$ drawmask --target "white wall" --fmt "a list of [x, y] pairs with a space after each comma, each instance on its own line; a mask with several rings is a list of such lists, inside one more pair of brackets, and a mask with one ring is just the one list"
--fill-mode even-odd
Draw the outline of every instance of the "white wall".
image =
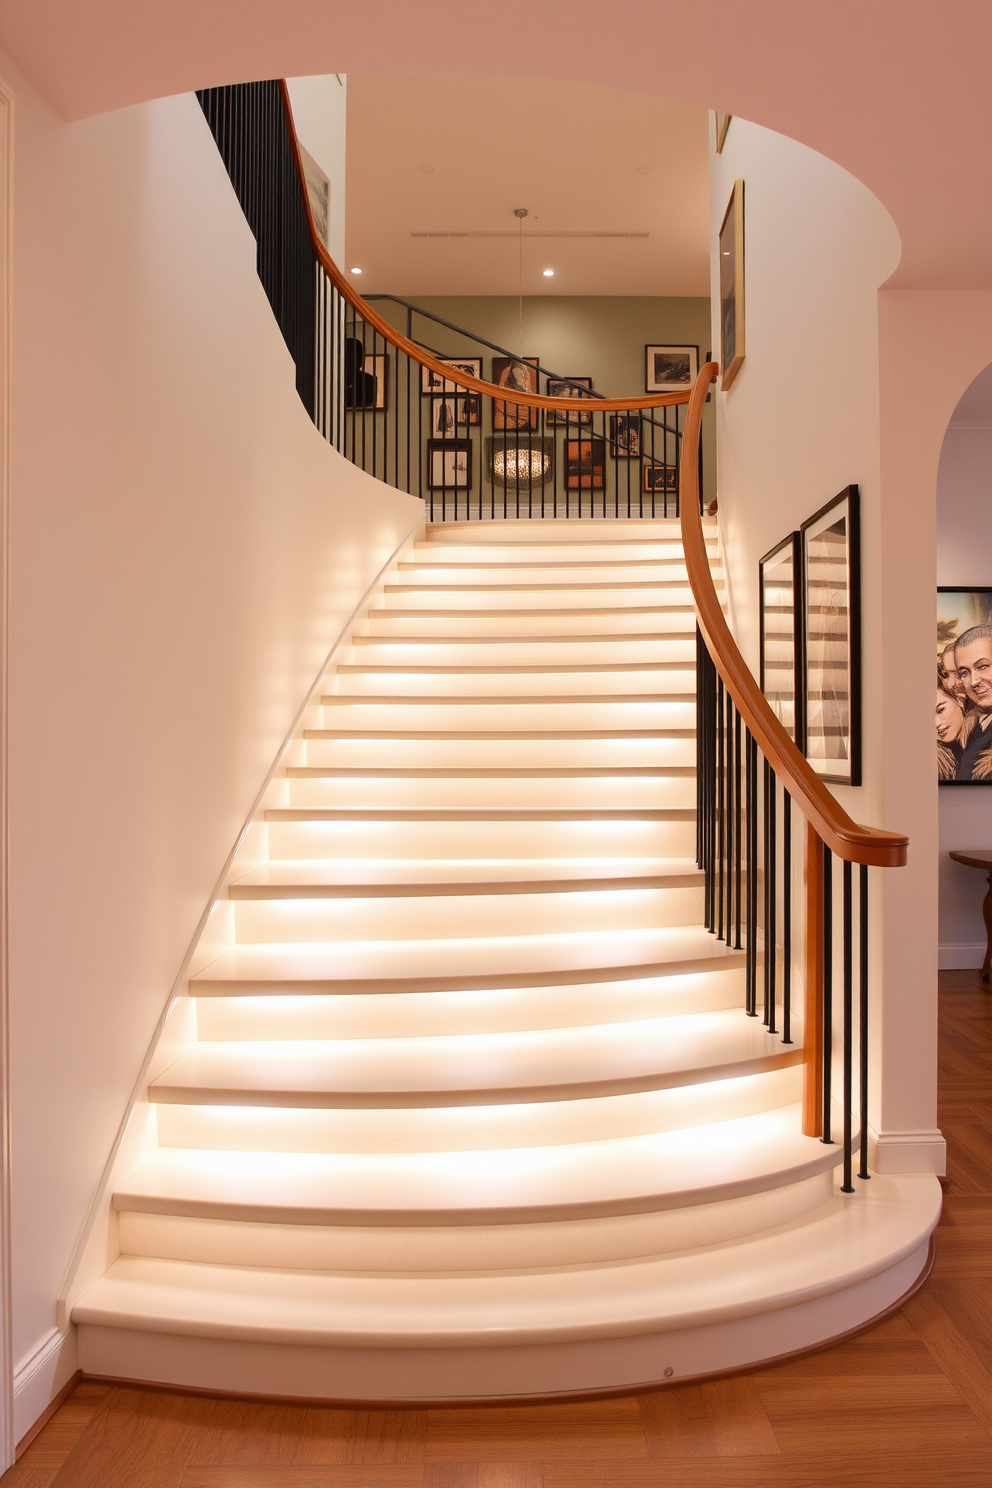
[[[907, 525], [905, 509], [883, 528], [882, 441], [880, 431], [879, 287], [899, 263], [899, 237], [886, 211], [868, 189], [831, 161], [784, 137], [735, 117], [721, 155], [711, 154], [711, 251], [715, 348], [720, 347], [718, 231], [736, 178], [745, 180], [746, 360], [729, 390], [716, 393], [720, 520], [726, 546], [733, 618], [743, 652], [756, 675], [758, 668], [758, 558], [851, 482], [860, 486], [862, 509], [863, 717], [864, 785], [831, 788], [856, 821], [911, 833], [910, 866], [874, 875], [873, 950], [873, 1153], [877, 1167], [941, 1170], [944, 1147], [935, 1127], [936, 815], [931, 722], [912, 735], [897, 703], [883, 716], [883, 685], [904, 662], [884, 625], [886, 587], [899, 583], [929, 607], [932, 588], [932, 530], [924, 517], [900, 556], [899, 533]], [[900, 790], [889, 788], [895, 760], [899, 760]]]
[[[937, 581], [939, 585], [992, 586], [992, 422], [963, 424], [951, 422], [941, 451], [937, 491]], [[939, 965], [948, 968], [979, 967], [984, 956], [986, 940], [981, 907], [987, 887], [985, 875], [952, 862], [947, 855], [952, 849], [992, 849], [992, 788], [977, 786], [964, 788], [946, 787], [939, 790], [940, 893], [939, 910]]]
[[380, 567], [423, 513], [419, 501], [385, 489], [341, 460], [316, 433], [295, 393], [292, 366], [254, 271], [254, 246], [199, 108], [189, 95], [66, 126], [4, 57], [0, 72], [16, 94], [12, 479], [10, 551], [10, 968], [14, 1206], [15, 1359], [29, 1358], [52, 1327], [54, 1300], [149, 1041], [201, 914], [276, 751], [342, 625]]
[[328, 177], [330, 184], [330, 253], [338, 267], [344, 267], [345, 241], [346, 141], [347, 80], [344, 75], [333, 74], [287, 80], [298, 138]]

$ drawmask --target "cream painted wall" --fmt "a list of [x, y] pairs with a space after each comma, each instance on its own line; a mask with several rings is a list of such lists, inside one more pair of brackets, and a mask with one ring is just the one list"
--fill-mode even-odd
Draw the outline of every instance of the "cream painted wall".
[[52, 1328], [54, 1300], [150, 1038], [217, 878], [283, 738], [347, 616], [384, 562], [422, 514], [419, 501], [385, 489], [341, 460], [317, 435], [295, 393], [292, 366], [254, 271], [254, 246], [199, 108], [188, 95], [66, 126], [5, 57], [0, 72], [16, 93], [13, 400], [10, 565], [10, 992], [13, 1127], [15, 1359], [29, 1358]]
[[758, 559], [850, 482], [860, 486], [862, 505], [863, 716], [864, 784], [859, 788], [832, 787], [855, 820], [908, 832], [912, 843], [909, 867], [872, 876], [873, 1093], [870, 1107], [874, 1162], [881, 1169], [942, 1171], [943, 1143], [936, 1129], [935, 1013], [936, 985], [936, 822], [931, 720], [913, 730], [916, 714], [891, 687], [906, 646], [890, 618], [908, 600], [930, 619], [933, 576], [933, 485], [923, 499], [930, 509], [908, 523], [906, 506], [883, 489], [878, 289], [899, 262], [899, 237], [886, 211], [868, 190], [840, 167], [797, 143], [735, 117], [721, 155], [711, 155], [712, 283], [718, 284], [717, 234], [736, 177], [745, 179], [746, 360], [730, 390], [717, 393], [719, 496], [735, 622], [744, 654], [758, 672]]
[[347, 79], [344, 75], [329, 75], [288, 79], [292, 110], [299, 139], [327, 175], [330, 182], [330, 254], [339, 266], [343, 265], [345, 250], [346, 152]]
[[[941, 450], [937, 492], [937, 582], [941, 585], [992, 586], [992, 423], [959, 427], [952, 421]], [[979, 967], [984, 956], [986, 939], [981, 906], [987, 887], [984, 875], [950, 861], [949, 850], [992, 847], [992, 790], [981, 786], [964, 788], [945, 787], [939, 791], [940, 893], [939, 906], [939, 965], [948, 968]]]

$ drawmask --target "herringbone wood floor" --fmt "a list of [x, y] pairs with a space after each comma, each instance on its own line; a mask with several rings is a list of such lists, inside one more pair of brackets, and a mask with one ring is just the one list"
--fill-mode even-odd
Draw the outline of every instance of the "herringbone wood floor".
[[992, 1488], [992, 995], [980, 989], [975, 972], [941, 974], [941, 1124], [950, 1144], [949, 1175], [934, 1272], [922, 1291], [898, 1314], [856, 1338], [794, 1363], [731, 1378], [595, 1403], [515, 1408], [374, 1412], [252, 1404], [82, 1383], [2, 1482], [2, 1488], [466, 1488], [776, 1488]]

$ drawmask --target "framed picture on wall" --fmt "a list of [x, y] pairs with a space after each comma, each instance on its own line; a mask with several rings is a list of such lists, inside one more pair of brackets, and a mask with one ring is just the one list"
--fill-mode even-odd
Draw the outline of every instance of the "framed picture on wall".
[[[562, 398], [582, 399], [588, 396], [586, 389], [592, 390], [592, 377], [575, 377], [561, 380], [549, 379], [546, 390], [548, 396]], [[591, 411], [577, 411], [549, 410], [546, 416], [547, 426], [586, 425], [591, 423]]]
[[[463, 390], [454, 382], [436, 373], [426, 366], [421, 366], [421, 394], [452, 394]], [[437, 360], [444, 364], [475, 378], [482, 380], [482, 358], [464, 357], [438, 357]]]
[[[968, 588], [940, 587], [937, 596], [937, 684], [936, 709], [937, 771], [940, 784], [992, 785], [992, 636], [982, 633], [992, 627], [992, 587]], [[983, 730], [982, 718], [990, 719]]]
[[604, 488], [605, 476], [605, 441], [600, 438], [567, 438], [564, 443], [565, 481], [566, 490], [599, 490]]
[[472, 477], [472, 444], [470, 440], [429, 440], [427, 446], [427, 469], [429, 490], [467, 491], [471, 489]]
[[644, 492], [673, 493], [677, 491], [677, 479], [678, 473], [674, 464], [670, 465], [651, 463], [646, 460], [642, 468], [642, 482]]
[[794, 531], [759, 560], [760, 654], [760, 684], [766, 699], [792, 739], [803, 739], [802, 712], [802, 633], [803, 613], [801, 597], [802, 545], [800, 534]]
[[454, 437], [458, 426], [479, 425], [481, 414], [481, 400], [475, 395], [467, 395], [463, 397], [439, 397], [431, 400], [431, 433], [433, 437], [441, 439]]
[[744, 180], [737, 179], [724, 216], [719, 237], [721, 319], [721, 388], [725, 390], [731, 385], [745, 358], [744, 263]]
[[730, 124], [733, 116], [728, 113], [715, 112], [715, 150], [718, 154], [722, 152]]
[[[535, 357], [520, 358], [506, 357], [494, 357], [492, 361], [492, 382], [499, 386], [525, 392], [538, 393], [539, 375], [538, 371], [539, 359]], [[539, 417], [537, 409], [493, 399], [493, 430], [524, 429], [534, 430], [538, 428]]]
[[642, 453], [642, 419], [640, 414], [630, 414], [622, 413], [610, 415], [609, 425], [610, 453], [616, 458], [640, 458]]
[[300, 153], [303, 164], [308, 198], [312, 213], [317, 234], [326, 247], [330, 247], [330, 183], [326, 174], [304, 147], [300, 145]]
[[645, 391], [649, 393], [684, 390], [690, 388], [698, 373], [699, 363], [699, 345], [647, 345], [645, 349], [646, 362]]
[[348, 411], [385, 411], [387, 407], [389, 358], [387, 354], [364, 353], [360, 342], [356, 338], [352, 343], [352, 364], [358, 370], [349, 378], [346, 372], [344, 408]]
[[859, 487], [851, 485], [801, 525], [804, 685], [802, 691], [804, 752], [813, 769], [826, 781], [851, 785], [861, 785], [861, 657]]

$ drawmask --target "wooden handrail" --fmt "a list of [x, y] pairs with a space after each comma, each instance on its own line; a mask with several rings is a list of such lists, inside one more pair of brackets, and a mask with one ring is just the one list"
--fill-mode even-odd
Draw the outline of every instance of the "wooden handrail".
[[[334, 262], [316, 229], [306, 183], [305, 172], [286, 81], [282, 79], [279, 84], [289, 135], [315, 255], [330, 280], [341, 295], [383, 339], [423, 366], [456, 385], [500, 401], [539, 409], [575, 412], [575, 398], [556, 398], [501, 386], [472, 377], [440, 361], [397, 330], [360, 296]], [[595, 412], [622, 412], [663, 407], [689, 403], [689, 390], [668, 393], [640, 395], [627, 398], [595, 399]]]
[[703, 409], [709, 388], [719, 374], [719, 364], [710, 361], [702, 368], [692, 390], [684, 429], [680, 479], [680, 512], [686, 566], [700, 628], [715, 665], [746, 727], [783, 785], [827, 847], [843, 860], [874, 866], [901, 866], [907, 862], [908, 839], [903, 835], [858, 825], [850, 818], [811, 767], [768, 704], [731, 634], [712, 580], [701, 521], [697, 453]]

